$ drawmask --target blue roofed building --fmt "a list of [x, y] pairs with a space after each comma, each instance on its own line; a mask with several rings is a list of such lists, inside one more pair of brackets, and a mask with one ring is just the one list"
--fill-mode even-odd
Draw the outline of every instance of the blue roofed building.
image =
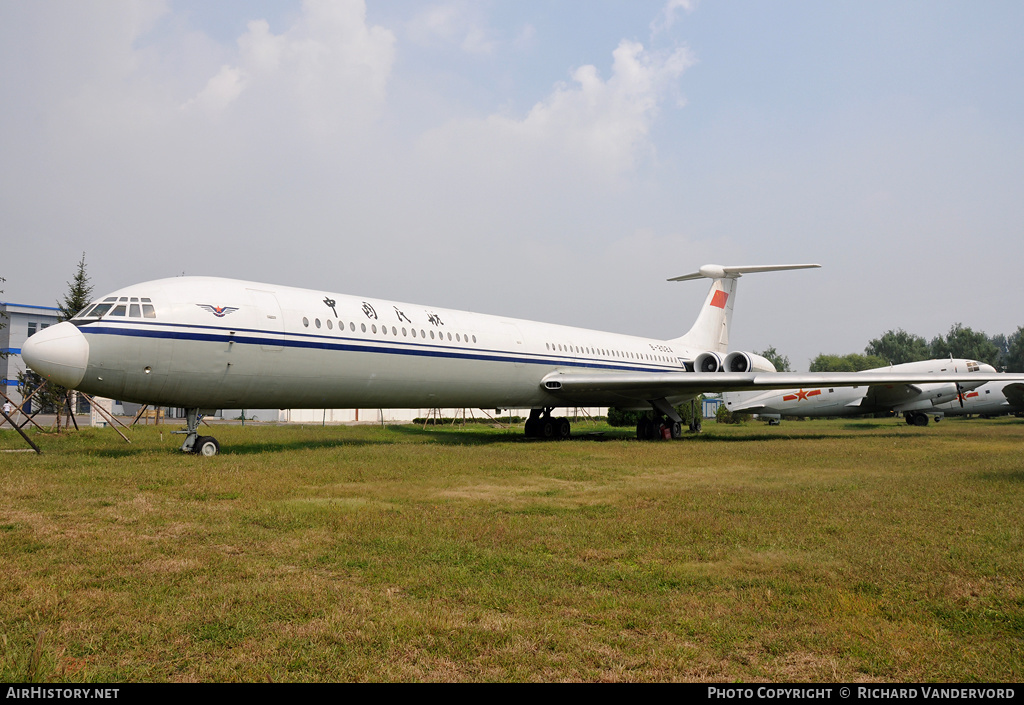
[[26, 369], [21, 357], [21, 349], [26, 339], [40, 330], [59, 322], [59, 308], [52, 307], [0, 302], [0, 321], [4, 326], [0, 331], [0, 351], [8, 354], [0, 359], [0, 389], [16, 403], [20, 403], [21, 396], [18, 384], [18, 375]]

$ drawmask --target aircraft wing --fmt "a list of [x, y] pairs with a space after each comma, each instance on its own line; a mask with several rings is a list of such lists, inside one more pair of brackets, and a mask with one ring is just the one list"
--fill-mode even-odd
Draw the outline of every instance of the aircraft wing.
[[543, 388], [569, 402], [599, 404], [601, 399], [617, 398], [622, 402], [645, 402], [656, 399], [690, 398], [706, 393], [803, 388], [841, 387], [888, 385], [897, 386], [949, 382], [973, 382], [999, 380], [1024, 383], [1024, 374], [973, 372], [969, 373], [923, 372], [789, 373], [785, 372], [715, 373], [680, 372], [657, 373], [635, 372], [600, 372], [563, 370], [550, 373], [540, 381]]
[[861, 406], [868, 407], [888, 408], [895, 407], [920, 397], [922, 393], [921, 387], [911, 383], [891, 384], [876, 384], [869, 385], [866, 395], [862, 400]]

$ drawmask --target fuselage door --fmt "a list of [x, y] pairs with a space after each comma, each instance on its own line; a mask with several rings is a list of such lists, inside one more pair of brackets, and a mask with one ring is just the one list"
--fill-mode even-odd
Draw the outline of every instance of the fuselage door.
[[280, 306], [275, 294], [270, 291], [254, 289], [246, 289], [255, 314], [251, 319], [253, 323], [254, 330], [253, 334], [261, 338], [261, 349], [265, 351], [281, 351], [284, 331], [284, 323]]

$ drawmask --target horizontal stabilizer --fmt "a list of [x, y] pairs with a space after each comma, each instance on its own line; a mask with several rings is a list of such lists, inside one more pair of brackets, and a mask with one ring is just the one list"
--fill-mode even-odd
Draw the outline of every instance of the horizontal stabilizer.
[[753, 265], [725, 266], [709, 264], [701, 267], [697, 272], [669, 279], [668, 281], [683, 281], [704, 278], [716, 279], [727, 278], [737, 278], [747, 273], [752, 273], [812, 268], [820, 268], [820, 264], [763, 265]]

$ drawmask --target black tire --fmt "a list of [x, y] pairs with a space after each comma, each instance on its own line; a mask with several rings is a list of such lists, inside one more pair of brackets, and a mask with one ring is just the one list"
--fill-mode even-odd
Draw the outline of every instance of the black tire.
[[571, 428], [569, 420], [565, 417], [561, 417], [556, 420], [556, 429], [557, 437], [561, 440], [566, 440], [570, 438]]
[[215, 438], [207, 436], [198, 436], [193, 446], [193, 453], [207, 457], [213, 457], [219, 453], [219, 444]]
[[538, 421], [535, 419], [528, 419], [525, 423], [524, 433], [527, 438], [534, 438], [538, 436]]
[[637, 426], [637, 436], [638, 440], [651, 440], [653, 437], [653, 422], [645, 417], [639, 420]]
[[545, 439], [552, 439], [555, 435], [555, 422], [549, 418], [541, 421], [541, 437]]

